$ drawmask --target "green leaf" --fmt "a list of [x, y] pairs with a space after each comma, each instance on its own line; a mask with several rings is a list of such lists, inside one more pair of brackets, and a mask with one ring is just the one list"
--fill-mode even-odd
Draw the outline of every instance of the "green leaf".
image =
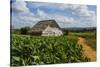
[[21, 59], [18, 57], [13, 56], [13, 58], [15, 61], [19, 61]]

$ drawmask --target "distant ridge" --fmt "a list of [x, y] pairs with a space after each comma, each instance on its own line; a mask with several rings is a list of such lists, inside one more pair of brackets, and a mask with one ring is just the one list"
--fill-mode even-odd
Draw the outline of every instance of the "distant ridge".
[[84, 28], [80, 27], [75, 28], [77, 27], [74, 27], [70, 28], [62, 28], [63, 31], [67, 31], [76, 32], [96, 32], [96, 27], [88, 27]]

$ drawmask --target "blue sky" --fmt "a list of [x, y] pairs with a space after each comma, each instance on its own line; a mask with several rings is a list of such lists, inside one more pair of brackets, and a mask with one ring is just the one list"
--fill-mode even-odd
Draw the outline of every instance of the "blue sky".
[[12, 7], [12, 24], [14, 27], [15, 28], [20, 28], [25, 26], [29, 26], [31, 27], [37, 23], [39, 21], [44, 20], [48, 20], [52, 19], [56, 20], [59, 25], [61, 28], [70, 27], [96, 27], [96, 6], [94, 5], [84, 5], [74, 4], [70, 4], [54, 3], [39, 2], [27, 1], [13, 1], [12, 4], [11, 9]]

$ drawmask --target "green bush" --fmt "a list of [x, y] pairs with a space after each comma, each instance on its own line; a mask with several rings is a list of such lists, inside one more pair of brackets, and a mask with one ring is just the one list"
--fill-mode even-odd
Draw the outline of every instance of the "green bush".
[[66, 31], [65, 30], [64, 35], [68, 35], [68, 31]]
[[23, 34], [28, 34], [28, 31], [31, 29], [28, 27], [24, 27], [20, 29], [20, 33]]

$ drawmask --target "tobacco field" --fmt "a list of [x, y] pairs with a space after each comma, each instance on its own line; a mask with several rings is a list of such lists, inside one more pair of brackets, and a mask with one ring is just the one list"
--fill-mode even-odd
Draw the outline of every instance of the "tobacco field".
[[85, 57], [82, 56], [82, 46], [79, 46], [77, 43], [77, 38], [73, 38], [66, 36], [51, 37], [39, 36], [22, 35], [12, 35], [11, 43], [12, 41], [11, 48], [11, 66], [18, 66], [33, 65], [37, 65], [52, 64], [66, 63], [70, 63], [83, 62], [89, 61], [89, 59]]

